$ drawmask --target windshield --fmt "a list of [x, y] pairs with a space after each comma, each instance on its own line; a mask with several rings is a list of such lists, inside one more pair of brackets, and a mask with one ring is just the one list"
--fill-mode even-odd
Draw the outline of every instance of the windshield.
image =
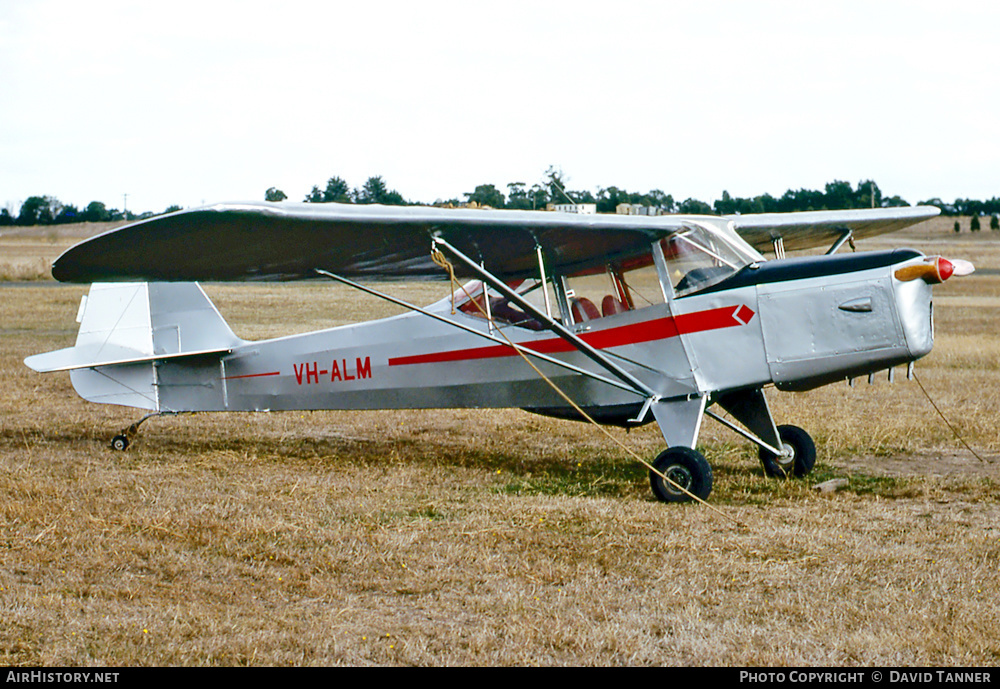
[[675, 296], [679, 297], [704, 289], [721, 281], [751, 262], [750, 258], [741, 253], [717, 236], [700, 226], [691, 226], [660, 241], [666, 263], [669, 277]]

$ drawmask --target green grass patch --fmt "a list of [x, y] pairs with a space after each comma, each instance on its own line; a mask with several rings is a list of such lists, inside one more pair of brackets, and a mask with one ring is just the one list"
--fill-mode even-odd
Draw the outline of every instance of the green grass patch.
[[648, 470], [637, 462], [602, 458], [534, 467], [528, 471], [508, 471], [508, 475], [500, 487], [500, 492], [511, 495], [556, 495], [598, 497], [634, 497], [641, 487], [648, 491]]

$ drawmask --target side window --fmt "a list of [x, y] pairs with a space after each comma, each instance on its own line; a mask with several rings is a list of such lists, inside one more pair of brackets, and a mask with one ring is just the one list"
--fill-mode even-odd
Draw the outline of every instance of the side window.
[[576, 324], [614, 316], [664, 302], [663, 290], [650, 252], [640, 256], [620, 261], [564, 278], [566, 297], [572, 321]]
[[[488, 307], [482, 282], [476, 282], [466, 286], [472, 298], [458, 306], [458, 310], [473, 317], [486, 318], [486, 313], [490, 313], [495, 323], [518, 326], [532, 330], [544, 330], [543, 324], [505, 297], [493, 291], [489, 292], [489, 303]], [[507, 284], [533, 305], [544, 311], [544, 304], [535, 302], [543, 299], [537, 280], [512, 282]]]

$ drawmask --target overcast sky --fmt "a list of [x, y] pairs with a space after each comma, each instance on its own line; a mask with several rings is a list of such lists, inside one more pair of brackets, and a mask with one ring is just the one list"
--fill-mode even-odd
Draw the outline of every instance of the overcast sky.
[[789, 188], [821, 189], [828, 181], [874, 179], [885, 193], [909, 200], [1000, 197], [1000, 3], [983, 1], [672, 2], [508, 0], [504, 2], [250, 2], [1, 0], [0, 5], [0, 203], [16, 211], [27, 196], [48, 194], [81, 207], [93, 200], [138, 211], [230, 200], [262, 200], [266, 188], [276, 185], [296, 201], [335, 174], [357, 187], [376, 174], [411, 201], [458, 197], [483, 183], [539, 182], [550, 165], [563, 169], [572, 190], [616, 186], [635, 191], [662, 190], [680, 200], [691, 197], [710, 202], [727, 190], [734, 196], [779, 195]]

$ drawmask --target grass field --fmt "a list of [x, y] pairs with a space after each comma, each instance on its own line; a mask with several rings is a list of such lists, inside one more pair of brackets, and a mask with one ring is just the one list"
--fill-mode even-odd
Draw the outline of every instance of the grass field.
[[[108, 450], [110, 436], [139, 417], [134, 410], [89, 404], [76, 397], [66, 374], [39, 375], [22, 365], [24, 356], [73, 344], [81, 287], [46, 282], [44, 266], [73, 240], [69, 236], [22, 233], [0, 237], [0, 274], [23, 283], [0, 288], [0, 663], [11, 665], [885, 665], [993, 665], [1000, 661], [1000, 467], [1000, 337], [1000, 233], [952, 234], [950, 218], [860, 245], [859, 249], [905, 246], [975, 261], [981, 272], [935, 289], [936, 349], [915, 368], [920, 382], [981, 460], [959, 444], [913, 380], [836, 385], [801, 394], [768, 393], [778, 423], [794, 423], [812, 432], [820, 452], [816, 470], [805, 482], [765, 479], [752, 446], [708, 421], [700, 442], [716, 473], [711, 502], [722, 514], [694, 505], [663, 505], [652, 500], [645, 470], [590, 427], [515, 411], [345, 412], [192, 415], [152, 419], [127, 453]], [[326, 284], [270, 286], [211, 285], [206, 288], [239, 335], [256, 339], [389, 313], [386, 306]], [[647, 458], [662, 450], [660, 432], [652, 425], [617, 436]], [[389, 290], [419, 303], [438, 297], [441, 289], [398, 284]], [[819, 494], [811, 486], [831, 478], [848, 478], [846, 489]]]

